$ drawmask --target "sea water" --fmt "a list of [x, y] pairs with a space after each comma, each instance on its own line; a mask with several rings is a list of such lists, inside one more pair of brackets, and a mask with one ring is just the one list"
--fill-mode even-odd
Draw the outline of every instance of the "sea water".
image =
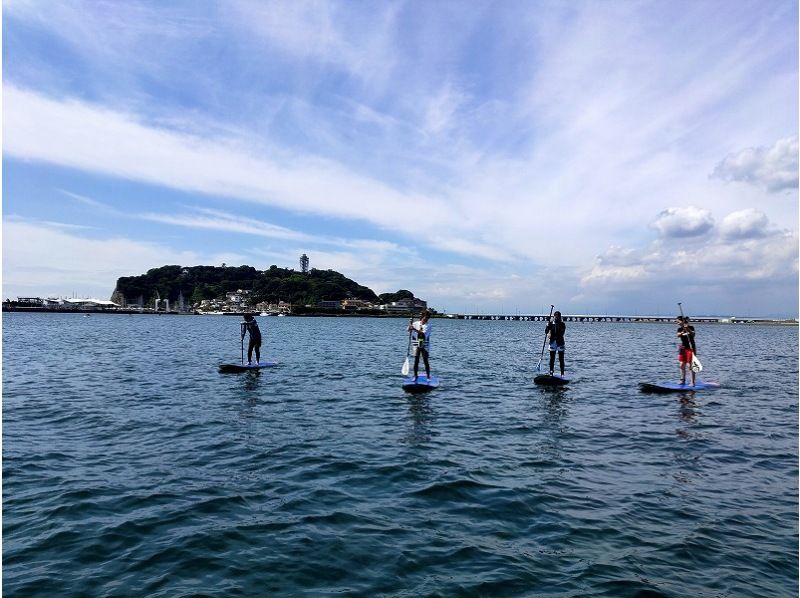
[[720, 390], [663, 396], [639, 393], [637, 382], [678, 378], [675, 329], [667, 324], [567, 323], [567, 368], [574, 380], [565, 388], [539, 388], [532, 383], [544, 338], [543, 322], [434, 320], [430, 363], [442, 386], [428, 395], [408, 396], [400, 389], [408, 339], [405, 319], [259, 317], [264, 339], [261, 356], [279, 360], [279, 366], [257, 373], [219, 374], [218, 364], [242, 359], [238, 318], [217, 316], [35, 314], [3, 313], [3, 593], [8, 596], [590, 596], [794, 596], [798, 577], [798, 328], [774, 326], [696, 325], [703, 380], [721, 382]]

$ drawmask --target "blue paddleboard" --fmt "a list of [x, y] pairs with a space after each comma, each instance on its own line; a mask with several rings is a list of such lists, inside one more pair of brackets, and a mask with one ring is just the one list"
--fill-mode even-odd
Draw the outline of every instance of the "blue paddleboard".
[[439, 380], [437, 376], [432, 376], [429, 378], [424, 374], [420, 374], [415, 382], [413, 376], [410, 376], [404, 380], [402, 387], [405, 392], [416, 394], [428, 392], [439, 386]]
[[654, 383], [640, 383], [639, 385], [641, 392], [660, 393], [664, 393], [686, 391], [693, 391], [717, 389], [720, 388], [720, 384], [713, 382], [705, 382], [697, 381], [695, 385], [678, 383], [669, 381], [659, 381]]
[[272, 361], [261, 361], [250, 365], [238, 363], [239, 364], [221, 364], [219, 367], [219, 373], [237, 373], [258, 370], [269, 367], [276, 366], [278, 362]]
[[562, 386], [567, 384], [571, 380], [570, 376], [564, 375], [565, 376], [555, 375], [544, 374], [538, 375], [533, 379], [535, 384], [550, 386]]

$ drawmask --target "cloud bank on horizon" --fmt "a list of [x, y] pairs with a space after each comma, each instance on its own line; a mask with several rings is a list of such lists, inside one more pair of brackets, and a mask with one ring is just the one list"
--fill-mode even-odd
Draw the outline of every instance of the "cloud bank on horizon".
[[679, 300], [697, 313], [797, 316], [798, 254], [798, 16], [795, 2], [598, 3], [588, 2], [471, 3], [468, 10], [456, 3], [269, 2], [238, 0], [214, 3], [7, 0], [4, 4], [3, 134], [3, 297], [81, 294], [108, 297], [118, 276], [134, 275], [165, 264], [235, 264], [295, 266], [301, 253], [310, 255], [313, 267], [335, 269], [380, 293], [408, 287], [438, 309], [453, 312], [535, 312], [554, 302], [566, 312], [670, 313]]

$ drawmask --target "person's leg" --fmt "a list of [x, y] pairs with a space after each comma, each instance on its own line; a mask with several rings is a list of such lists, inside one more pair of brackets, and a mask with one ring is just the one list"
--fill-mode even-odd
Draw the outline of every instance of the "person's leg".
[[256, 363], [260, 363], [260, 348], [261, 344], [259, 341], [255, 346]]
[[249, 342], [248, 347], [248, 365], [252, 365], [252, 355], [254, 347], [254, 342], [253, 344], [252, 338]]
[[559, 355], [559, 360], [561, 376], [563, 377], [565, 373], [565, 352], [560, 350]]
[[413, 370], [414, 374], [414, 380], [416, 383], [416, 381], [418, 377], [418, 373], [420, 354], [420, 349], [418, 346], [415, 351], [414, 366]]
[[688, 364], [691, 375], [692, 385], [693, 386], [695, 386], [696, 382], [696, 374], [695, 370], [691, 367], [691, 357]]
[[680, 382], [681, 384], [685, 384], [686, 380], [686, 362], [682, 360], [679, 363], [680, 370], [681, 374], [681, 378]]
[[430, 379], [430, 374], [429, 355], [427, 350], [425, 349], [421, 349], [423, 356], [424, 364], [427, 378]]
[[549, 375], [553, 375], [554, 371], [555, 357], [555, 351], [551, 350], [550, 352], [549, 365]]

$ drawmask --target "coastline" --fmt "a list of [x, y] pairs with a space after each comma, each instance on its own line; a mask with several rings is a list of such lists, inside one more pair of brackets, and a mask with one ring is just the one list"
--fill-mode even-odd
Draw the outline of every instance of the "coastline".
[[[155, 311], [150, 309], [101, 308], [67, 309], [40, 307], [23, 307], [2, 305], [2, 313], [54, 313], [86, 315], [95, 314], [125, 315], [180, 316], [229, 316], [240, 317], [246, 314], [250, 314], [260, 317], [277, 317], [277, 315], [261, 316], [257, 313], [246, 311], [211, 313], [196, 311]], [[576, 323], [672, 323], [674, 316], [602, 315], [582, 314], [564, 316], [565, 321]], [[796, 326], [800, 324], [797, 319], [786, 319], [747, 317], [696, 317], [692, 319], [694, 324], [763, 325]], [[547, 321], [548, 315], [481, 315], [459, 314], [434, 314], [432, 318], [486, 321]], [[338, 313], [316, 312], [308, 312], [299, 314], [284, 314], [291, 317], [320, 317], [391, 318], [406, 319], [410, 314], [384, 314], [349, 312]]]

